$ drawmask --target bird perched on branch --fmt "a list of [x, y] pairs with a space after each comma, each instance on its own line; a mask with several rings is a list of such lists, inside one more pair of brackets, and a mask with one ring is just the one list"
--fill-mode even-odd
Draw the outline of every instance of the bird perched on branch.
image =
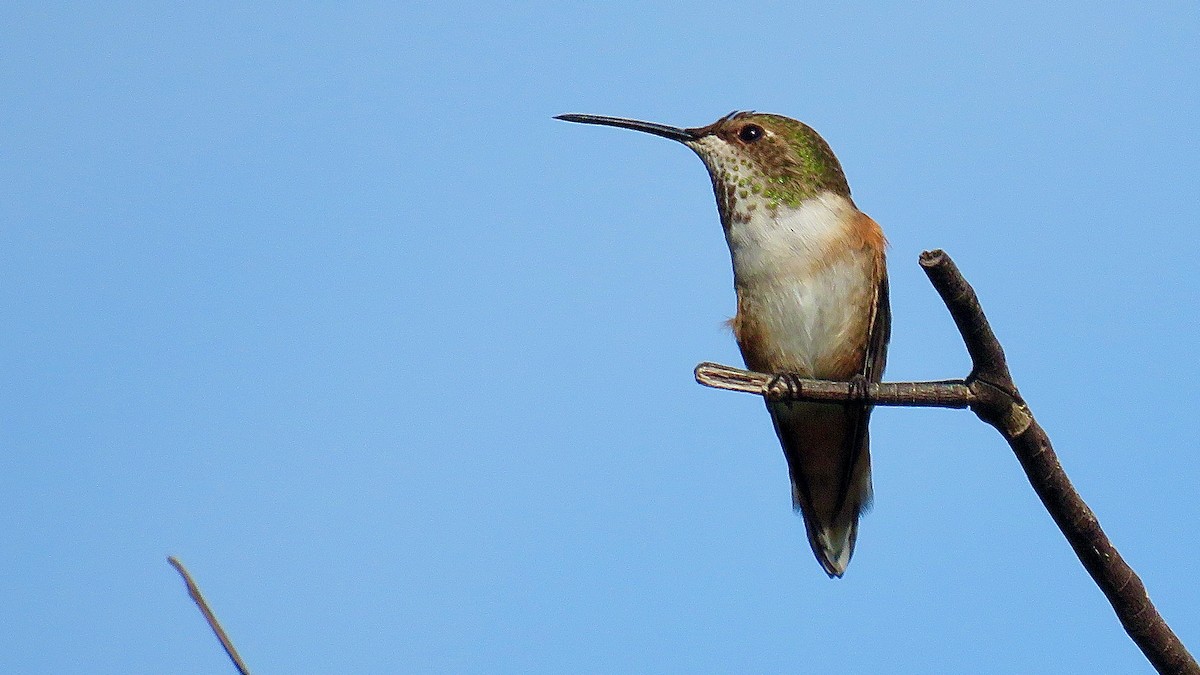
[[[748, 369], [766, 373], [791, 373], [801, 377], [864, 383], [881, 381], [890, 331], [890, 315], [885, 257], [886, 240], [878, 224], [855, 207], [842, 167], [826, 142], [809, 125], [778, 115], [737, 111], [701, 128], [682, 128], [622, 118], [575, 114], [558, 116], [561, 120], [636, 130], [679, 141], [701, 156], [709, 172], [733, 266], [738, 311], [730, 323]], [[767, 401], [767, 406], [789, 467], [793, 507], [802, 514], [810, 545], [827, 575], [841, 578], [854, 552], [859, 516], [869, 507], [872, 496], [868, 426], [871, 409], [868, 405]]]

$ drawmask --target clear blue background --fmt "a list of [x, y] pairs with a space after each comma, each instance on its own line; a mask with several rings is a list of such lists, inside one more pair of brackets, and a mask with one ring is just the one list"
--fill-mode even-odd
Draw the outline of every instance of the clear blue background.
[[1200, 90], [1200, 7], [1187, 0], [1139, 8], [1130, 3], [727, 4], [395, 3], [295, 6], [4, 3], [0, 24], [0, 672], [207, 673], [232, 671], [164, 557], [176, 553], [190, 566], [256, 673], [565, 672], [1125, 673], [1150, 670], [1045, 513], [1000, 437], [965, 411], [879, 409], [873, 423], [876, 502], [845, 580], [821, 574], [790, 507], [784, 463], [759, 400], [693, 384], [697, 361], [740, 362], [722, 322], [734, 309], [729, 264], [704, 167], [683, 147], [647, 135], [554, 122], [552, 114], [584, 111], [700, 126], [733, 109], [753, 108], [803, 118], [825, 135], [842, 159], [859, 205], [889, 233], [895, 325], [889, 380], [962, 377], [969, 363], [948, 316], [915, 262], [922, 248], [945, 247], [977, 288], [1022, 388], [1077, 485], [1183, 640], [1200, 650], [1200, 456], [1196, 453]]

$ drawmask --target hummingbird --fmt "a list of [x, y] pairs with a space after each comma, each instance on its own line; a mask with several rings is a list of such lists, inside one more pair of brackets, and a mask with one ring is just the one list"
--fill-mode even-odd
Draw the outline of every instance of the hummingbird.
[[[747, 368], [757, 372], [851, 382], [863, 390], [867, 382], [879, 382], [884, 370], [891, 323], [885, 253], [887, 243], [879, 224], [856, 207], [842, 168], [827, 142], [807, 124], [784, 116], [746, 111], [731, 113], [704, 127], [684, 128], [624, 118], [582, 114], [561, 114], [557, 119], [640, 131], [680, 142], [699, 155], [709, 173], [732, 263], [737, 312], [729, 322]], [[802, 515], [811, 549], [830, 578], [843, 576], [855, 548], [859, 518], [872, 501], [868, 425], [872, 407], [858, 403], [834, 404], [787, 401], [765, 402], [789, 468], [793, 508]]]

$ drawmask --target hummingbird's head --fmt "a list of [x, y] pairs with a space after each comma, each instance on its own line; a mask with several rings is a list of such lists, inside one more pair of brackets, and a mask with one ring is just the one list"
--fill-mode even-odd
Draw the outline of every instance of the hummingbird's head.
[[775, 209], [781, 206], [796, 207], [805, 200], [825, 192], [831, 192], [849, 198], [850, 190], [839, 162], [828, 145], [812, 128], [801, 122], [784, 116], [751, 112], [734, 112], [707, 126], [692, 128], [682, 128], [622, 118], [576, 114], [560, 115], [557, 119], [574, 122], [613, 126], [646, 132], [681, 142], [697, 153], [707, 165], [723, 214], [732, 211], [735, 203], [749, 200], [762, 202], [767, 209]]

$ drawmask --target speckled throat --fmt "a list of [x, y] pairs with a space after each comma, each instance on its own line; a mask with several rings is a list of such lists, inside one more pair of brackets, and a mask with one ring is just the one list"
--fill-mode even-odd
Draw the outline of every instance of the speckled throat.
[[[840, 164], [827, 143], [809, 126], [796, 120], [776, 115], [741, 112], [731, 114], [708, 126], [690, 130], [695, 138], [684, 142], [701, 157], [709, 171], [722, 220], [727, 229], [734, 220], [747, 218], [749, 213], [760, 207], [773, 211], [781, 207], [798, 208], [803, 201], [826, 191], [850, 198], [850, 189]], [[748, 125], [762, 129], [761, 136], [751, 141], [742, 138]]]

